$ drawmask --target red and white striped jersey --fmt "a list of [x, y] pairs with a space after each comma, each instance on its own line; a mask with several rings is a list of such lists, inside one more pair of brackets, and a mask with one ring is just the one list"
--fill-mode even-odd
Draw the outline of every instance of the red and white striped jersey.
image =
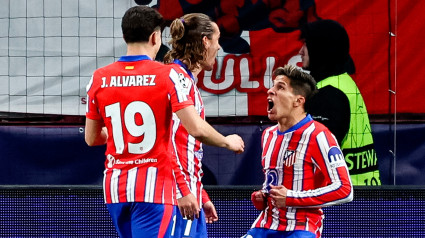
[[[202, 186], [201, 179], [203, 175], [202, 166], [202, 158], [203, 156], [202, 143], [188, 133], [181, 123], [179, 118], [173, 113], [173, 119], [172, 140], [175, 151], [177, 165], [174, 170], [176, 175], [177, 185], [177, 199], [192, 193], [198, 199], [200, 206], [202, 203]], [[205, 119], [204, 105], [199, 91], [196, 85], [195, 79], [185, 64], [178, 60], [174, 60], [173, 66], [180, 67], [190, 76], [191, 80], [188, 86], [188, 94], [194, 103], [195, 108], [201, 118]]]
[[106, 203], [137, 202], [144, 202], [164, 204], [176, 204], [175, 195], [176, 186], [172, 163], [173, 150], [171, 140], [172, 113], [193, 104], [192, 100], [187, 95], [187, 83], [191, 81], [180, 69], [153, 61], [148, 56], [123, 56], [116, 62], [95, 71], [87, 88], [88, 94], [86, 118], [103, 121], [108, 132], [104, 178], [104, 198]]
[[286, 201], [286, 208], [278, 208], [273, 205], [269, 197], [266, 209], [262, 211], [251, 228], [264, 228], [283, 231], [304, 230], [315, 233], [319, 238], [322, 230], [323, 210], [320, 208], [351, 201], [353, 197], [353, 190], [347, 166], [343, 155], [335, 138], [327, 128], [314, 120], [308, 115], [307, 117], [285, 132], [280, 132], [277, 125], [268, 128], [263, 132], [262, 141], [262, 163], [265, 176], [265, 181], [263, 185], [263, 192], [268, 193], [271, 185], [283, 185], [288, 189]]

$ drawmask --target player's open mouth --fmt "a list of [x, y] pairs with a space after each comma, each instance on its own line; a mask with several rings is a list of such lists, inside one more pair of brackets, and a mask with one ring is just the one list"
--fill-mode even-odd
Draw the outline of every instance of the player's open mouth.
[[273, 101], [270, 99], [268, 99], [268, 111], [269, 113], [272, 109], [274, 105]]

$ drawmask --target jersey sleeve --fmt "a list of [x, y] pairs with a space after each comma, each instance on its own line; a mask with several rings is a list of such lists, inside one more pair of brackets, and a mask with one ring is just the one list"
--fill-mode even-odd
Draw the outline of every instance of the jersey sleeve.
[[211, 200], [208, 194], [205, 189], [202, 189], [202, 204], [204, 204], [210, 201], [211, 201]]
[[87, 95], [86, 104], [86, 117], [93, 120], [101, 120], [102, 118], [99, 111], [98, 106], [96, 102], [97, 101], [95, 97], [98, 86], [99, 86], [97, 80], [96, 82], [95, 77], [96, 71], [95, 73], [91, 78], [91, 79], [86, 87]]
[[[189, 76], [183, 71], [176, 67], [169, 66], [171, 70], [170, 69], [169, 77], [171, 82], [169, 90], [171, 103], [172, 107], [172, 111], [175, 112], [179, 110], [194, 104], [194, 103], [190, 96], [190, 90], [192, 86]], [[183, 197], [191, 193], [186, 177], [184, 173], [177, 162], [176, 156], [173, 156], [173, 168], [176, 179], [177, 187]]]
[[178, 188], [180, 192], [182, 197], [186, 196], [191, 193], [189, 186], [185, 177], [185, 175], [177, 162], [177, 159], [174, 153], [173, 154], [172, 163], [173, 169], [175, 176], [177, 187]]
[[348, 170], [344, 157], [336, 141], [336, 138], [327, 129], [317, 134], [315, 139], [316, 143], [311, 144], [318, 147], [316, 154], [312, 155], [313, 162], [317, 165], [318, 169], [316, 171], [315, 183], [321, 183], [316, 189], [301, 191], [288, 190], [286, 201], [286, 205], [292, 207], [323, 207], [350, 202], [353, 198], [353, 189]]
[[172, 111], [175, 112], [179, 110], [194, 104], [193, 100], [189, 95], [192, 84], [191, 85], [191, 80], [187, 74], [181, 70], [177, 68], [169, 66], [171, 69], [169, 73], [169, 77], [171, 82], [169, 85], [169, 91], [172, 108]]

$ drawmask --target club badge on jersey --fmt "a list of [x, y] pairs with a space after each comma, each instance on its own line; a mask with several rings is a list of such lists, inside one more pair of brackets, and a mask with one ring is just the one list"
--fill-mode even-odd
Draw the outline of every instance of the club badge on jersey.
[[[177, 89], [181, 91], [183, 93], [187, 95], [189, 95], [191, 87], [192, 87], [192, 80], [186, 77], [185, 76], [184, 74], [180, 73], [178, 75], [178, 81], [179, 83], [180, 84], [176, 85]], [[180, 87], [177, 87], [178, 86]]]

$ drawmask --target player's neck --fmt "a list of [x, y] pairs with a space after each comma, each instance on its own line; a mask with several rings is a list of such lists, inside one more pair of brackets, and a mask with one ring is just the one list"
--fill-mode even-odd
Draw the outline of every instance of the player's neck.
[[280, 132], [284, 132], [286, 131], [298, 123], [306, 117], [306, 113], [304, 112], [302, 113], [296, 113], [291, 115], [287, 117], [281, 118], [278, 122], [278, 127]]
[[197, 77], [197, 76], [201, 71], [202, 69], [199, 67], [195, 68], [192, 72], [192, 74], [193, 74], [196, 79]]
[[[192, 75], [196, 78], [197, 78], [197, 76], [201, 71], [202, 69], [200, 65], [198, 63], [195, 68], [191, 67], [193, 68], [191, 71]], [[183, 60], [182, 62], [185, 64], [188, 69], [192, 66], [188, 60]]]
[[146, 55], [153, 59], [156, 57], [157, 51], [153, 46], [145, 43], [131, 43], [127, 45], [127, 54], [125, 55]]

